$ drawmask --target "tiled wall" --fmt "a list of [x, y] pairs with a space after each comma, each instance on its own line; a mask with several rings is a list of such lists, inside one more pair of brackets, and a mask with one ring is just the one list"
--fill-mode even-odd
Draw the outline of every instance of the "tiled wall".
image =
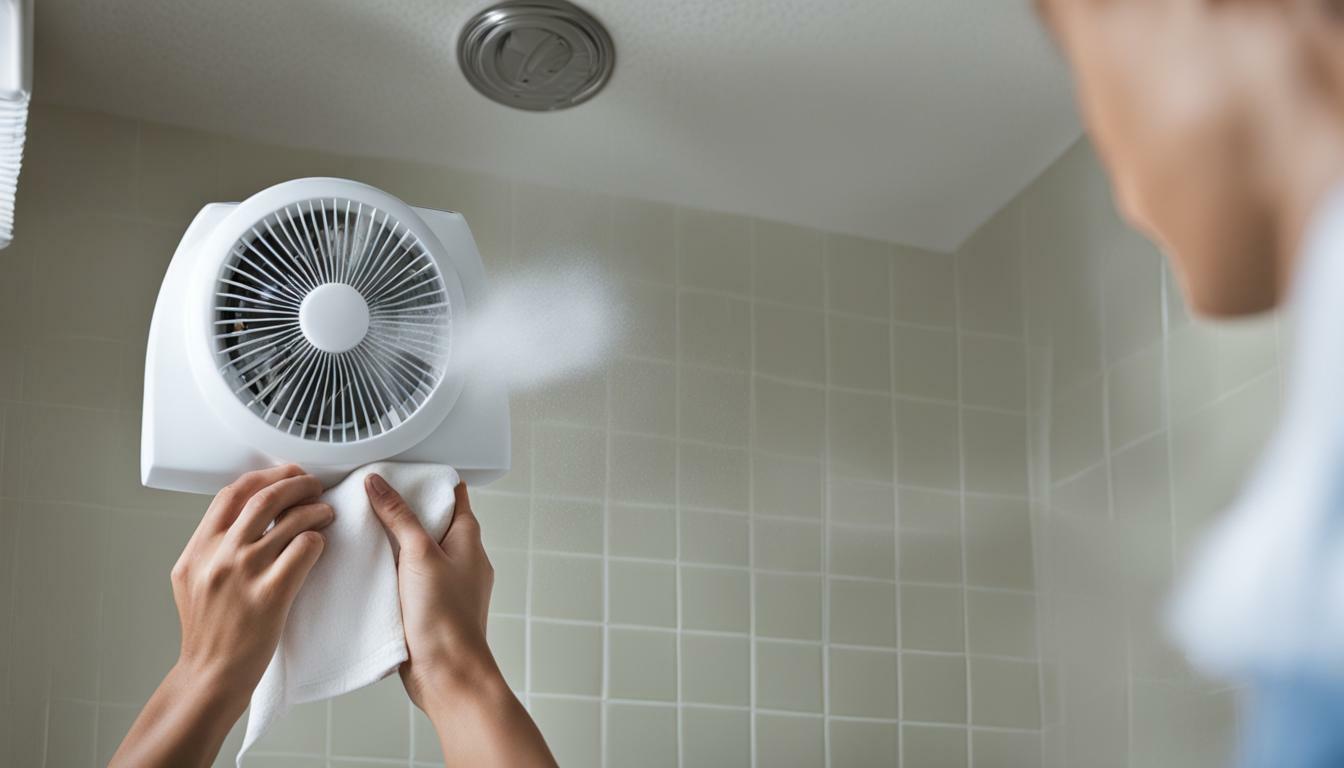
[[1234, 495], [1274, 422], [1280, 402], [1280, 318], [1274, 317], [1214, 326], [1191, 318], [1159, 252], [1116, 216], [1105, 178], [1088, 145], [1079, 143], [977, 233], [965, 249], [997, 254], [1002, 287], [1021, 284], [1029, 355], [1032, 498], [1042, 625], [1045, 765], [1056, 766], [1224, 766], [1236, 723], [1234, 693], [1198, 679], [1164, 637], [1160, 618], [1173, 581], [1199, 533]]
[[[992, 249], [934, 254], [734, 216], [532, 186], [441, 169], [288, 150], [92, 114], [40, 107], [33, 116], [18, 209], [18, 240], [0, 255], [0, 657], [0, 765], [101, 766], [176, 653], [177, 631], [167, 575], [206, 500], [141, 489], [137, 482], [139, 408], [145, 331], [160, 276], [189, 218], [206, 201], [237, 199], [278, 180], [319, 173], [364, 179], [416, 203], [464, 211], [496, 281], [556, 254], [594, 256], [618, 278], [631, 307], [621, 355], [591, 376], [515, 400], [514, 470], [505, 480], [473, 494], [498, 574], [489, 633], [497, 655], [566, 766], [871, 766], [1014, 766], [1039, 764], [1041, 711], [1027, 467], [1028, 428], [1024, 306]], [[434, 736], [393, 679], [336, 701], [299, 708], [259, 745], [251, 766], [379, 766], [435, 763]], [[236, 728], [218, 764], [228, 765], [239, 738]]]

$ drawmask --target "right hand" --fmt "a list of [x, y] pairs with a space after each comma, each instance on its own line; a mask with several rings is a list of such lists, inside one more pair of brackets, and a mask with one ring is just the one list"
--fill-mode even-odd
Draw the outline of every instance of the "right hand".
[[501, 676], [486, 640], [486, 624], [494, 573], [483, 546], [479, 523], [472, 512], [465, 483], [455, 487], [455, 510], [449, 527], [441, 541], [434, 541], [401, 496], [377, 474], [368, 475], [364, 484], [374, 512], [396, 543], [398, 586], [409, 659], [400, 668], [401, 679], [413, 703], [428, 713], [439, 702], [435, 699]]

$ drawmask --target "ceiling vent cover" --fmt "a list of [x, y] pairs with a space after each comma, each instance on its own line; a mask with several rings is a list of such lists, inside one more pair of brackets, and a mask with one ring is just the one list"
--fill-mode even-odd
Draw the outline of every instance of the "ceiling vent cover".
[[510, 0], [482, 11], [467, 22], [459, 40], [458, 51], [459, 63], [469, 82], [484, 95], [502, 104], [530, 111], [551, 111], [575, 106], [594, 96], [607, 82], [613, 69], [615, 54], [612, 39], [599, 22], [584, 10], [563, 0]]

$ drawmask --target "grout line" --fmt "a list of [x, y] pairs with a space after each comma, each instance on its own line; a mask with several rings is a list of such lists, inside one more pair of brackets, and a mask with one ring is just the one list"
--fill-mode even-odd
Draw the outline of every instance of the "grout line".
[[[963, 627], [962, 638], [964, 657], [966, 720], [968, 726], [972, 722], [974, 709], [971, 676], [968, 603], [964, 586], [968, 583], [968, 573], [966, 483], [966, 446], [963, 408], [965, 367], [963, 363], [963, 351], [961, 327], [961, 306], [960, 253], [953, 253], [953, 304], [957, 366], [956, 370], [958, 407], [956, 411], [958, 454], [959, 505], [961, 529], [960, 543], [961, 555], [961, 594]], [[965, 736], [968, 765], [974, 765], [974, 757], [972, 733], [968, 727]]]
[[[757, 693], [758, 677], [756, 648], [758, 629], [757, 594], [757, 581], [758, 573], [755, 560], [755, 539], [757, 520], [754, 514], [757, 506], [755, 497], [756, 403], [756, 388], [754, 380], [748, 380], [748, 456], [749, 466], [747, 507], [749, 511], [748, 528], [749, 610], [748, 644], [749, 682], [748, 700], [753, 714], [758, 705]], [[751, 218], [749, 225], [749, 289], [754, 298], [756, 291], [757, 235], [755, 221]], [[753, 303], [749, 316], [749, 365], [752, 376], [757, 368], [757, 305]], [[752, 766], [756, 766], [758, 759], [756, 717], [752, 714], [748, 716], [749, 756]]]
[[[1042, 640], [1045, 630], [1044, 603], [1050, 590], [1042, 586], [1048, 582], [1045, 576], [1048, 567], [1042, 556], [1044, 532], [1039, 529], [1043, 523], [1039, 504], [1043, 496], [1048, 510], [1050, 489], [1048, 479], [1044, 488], [1040, 487], [1042, 465], [1048, 476], [1049, 424], [1049, 410], [1038, 414], [1040, 403], [1050, 404], [1051, 384], [1049, 380], [1036, 381], [1029, 306], [1029, 271], [1025, 263], [1019, 260], [1019, 295], [1023, 307], [1024, 371], [1026, 382], [1026, 409], [1028, 489], [1030, 512], [1028, 516], [1032, 551], [1034, 593], [1032, 607], [1033, 648], [1037, 666], [1038, 706], [1038, 744], [1043, 763], [1047, 755], [1046, 724], [1046, 661], [1043, 657]], [[1019, 221], [1018, 259], [1026, 254], [1020, 236]], [[1047, 363], [1053, 364], [1052, 347], [1046, 346]], [[1044, 397], [1036, 398], [1036, 386], [1044, 388]], [[1043, 441], [1040, 426], [1045, 425]]]
[[[832, 448], [833, 401], [831, 383], [831, 360], [832, 346], [830, 342], [831, 323], [830, 276], [832, 261], [831, 235], [822, 235], [823, 327], [823, 354], [826, 389], [824, 394], [822, 500], [822, 564], [823, 580], [831, 573], [831, 520], [833, 515]], [[822, 592], [821, 660], [822, 664], [822, 749], [825, 768], [832, 768], [831, 732], [826, 720], [831, 715], [830, 668], [829, 588]]]
[[[533, 683], [533, 603], [532, 520], [535, 515], [536, 483], [536, 430], [530, 420], [527, 424], [527, 449], [529, 473], [528, 482], [528, 553], [524, 560], [524, 678], [523, 685], [525, 704], [531, 711]], [[511, 181], [506, 184], [510, 210], [509, 229], [509, 250], [510, 262], [516, 264], [518, 257], [516, 244], [518, 219], [516, 183]]]
[[674, 433], [677, 440], [674, 455], [674, 485], [673, 492], [674, 530], [675, 598], [677, 638], [675, 650], [676, 676], [676, 718], [677, 766], [685, 768], [685, 726], [681, 707], [684, 702], [682, 636], [684, 628], [682, 555], [681, 534], [682, 527], [681, 486], [682, 471], [681, 462], [681, 373], [684, 355], [681, 328], [682, 245], [683, 208], [677, 205], [673, 210], [673, 256], [675, 261], [674, 316]]
[[[1097, 294], [1100, 298], [1098, 325], [1098, 350], [1100, 359], [1102, 438], [1102, 466], [1106, 481], [1106, 518], [1113, 534], [1115, 526], [1115, 494], [1112, 464], [1113, 458], [1111, 440], [1111, 375], [1110, 346], [1108, 342], [1108, 301], [1104, 284], [1104, 268], [1099, 264], [1095, 276]], [[1130, 677], [1133, 656], [1130, 607], [1122, 593], [1121, 624], [1123, 628], [1124, 664], [1121, 683], [1124, 698], [1125, 718], [1125, 761], [1128, 765], [1132, 760], [1134, 736], [1133, 724], [1134, 720], [1133, 695]], [[1119, 554], [1123, 557], [1125, 553], [1121, 550]]]
[[[611, 365], [603, 368], [605, 400], [604, 405], [605, 450], [604, 465], [604, 488], [602, 506], [602, 672], [601, 689], [604, 702], [610, 699], [611, 667], [610, 561], [610, 505], [613, 468], [613, 386]], [[607, 748], [609, 727], [608, 708], [603, 704], [599, 710], [600, 765], [606, 766], [610, 759]], [[605, 197], [607, 212], [607, 247], [609, 256], [614, 256], [616, 248], [615, 221], [615, 210], [611, 198]]]
[[[902, 639], [901, 596], [900, 580], [902, 559], [900, 546], [902, 525], [900, 482], [900, 432], [897, 425], [897, 399], [893, 396], [890, 404], [889, 427], [892, 438], [893, 524], [893, 574], [897, 581], [893, 589], [894, 632], [893, 645], [900, 651], [904, 650]], [[889, 327], [887, 342], [889, 362], [889, 386], [894, 396], [897, 377], [895, 342], [893, 329], [896, 322], [896, 264], [894, 258], [889, 258], [887, 264], [888, 313]], [[896, 701], [897, 720], [901, 720], [905, 714], [903, 667], [899, 654], [897, 658]], [[897, 763], [904, 762], [904, 741], [898, 734], [897, 745]], [[830, 584], [829, 578], [826, 586], [828, 596]]]

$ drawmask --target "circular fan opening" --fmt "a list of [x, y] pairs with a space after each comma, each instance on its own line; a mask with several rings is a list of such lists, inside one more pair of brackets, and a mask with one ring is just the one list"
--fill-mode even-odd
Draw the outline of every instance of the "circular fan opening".
[[265, 422], [286, 433], [319, 442], [344, 444], [386, 433], [416, 414], [443, 379], [448, 358], [452, 309], [437, 262], [417, 236], [388, 213], [366, 204], [328, 197], [289, 204], [263, 218], [233, 245], [221, 268], [215, 287], [212, 330], [217, 367], [239, 400]]

